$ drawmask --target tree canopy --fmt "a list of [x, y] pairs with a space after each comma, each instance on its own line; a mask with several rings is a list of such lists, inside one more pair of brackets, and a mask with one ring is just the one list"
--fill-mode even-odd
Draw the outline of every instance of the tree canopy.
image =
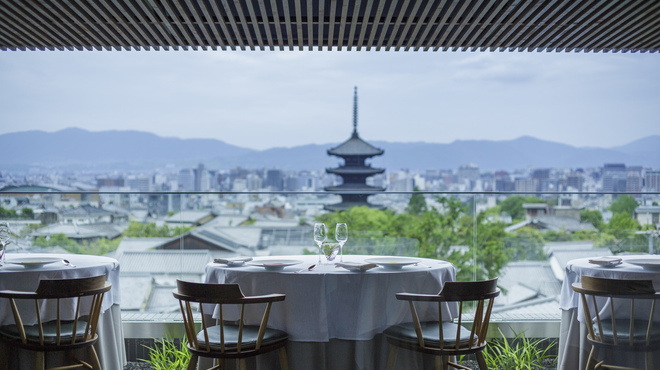
[[523, 207], [523, 203], [548, 203], [540, 198], [534, 197], [526, 197], [517, 195], [515, 196], [509, 196], [499, 204], [502, 211], [510, 215], [514, 221], [516, 220], [520, 220], [525, 218], [525, 211]]
[[610, 209], [614, 215], [622, 213], [626, 213], [630, 216], [633, 216], [636, 209], [638, 205], [636, 200], [632, 196], [628, 195], [620, 195], [610, 204]]

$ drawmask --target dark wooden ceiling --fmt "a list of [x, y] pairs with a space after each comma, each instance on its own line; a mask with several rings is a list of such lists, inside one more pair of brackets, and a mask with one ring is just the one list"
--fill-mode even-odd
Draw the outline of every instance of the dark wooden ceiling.
[[378, 50], [527, 51], [657, 52], [660, 47], [660, 0], [389, 0], [86, 0], [1, 0], [0, 5], [0, 50], [95, 50], [188, 49], [313, 50]]

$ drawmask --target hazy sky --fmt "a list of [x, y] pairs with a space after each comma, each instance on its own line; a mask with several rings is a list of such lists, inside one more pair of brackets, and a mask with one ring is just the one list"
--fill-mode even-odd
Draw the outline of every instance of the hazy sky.
[[359, 133], [368, 141], [432, 142], [447, 143], [457, 140], [509, 140], [525, 135], [578, 146], [616, 147], [646, 136], [660, 134], [660, 54], [472, 52], [429, 52], [227, 51], [134, 51], [18, 52], [0, 51], [0, 134], [29, 130], [55, 131], [69, 127], [78, 127], [93, 131], [112, 130], [135, 130], [152, 132], [160, 136], [188, 138], [215, 138], [235, 145], [257, 149], [294, 145], [336, 143], [347, 139], [352, 129], [353, 86], [359, 86]]

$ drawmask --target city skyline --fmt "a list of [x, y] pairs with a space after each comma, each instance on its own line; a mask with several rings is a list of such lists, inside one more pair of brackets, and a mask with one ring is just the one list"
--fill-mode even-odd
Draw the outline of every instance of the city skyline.
[[345, 141], [351, 131], [353, 87], [359, 86], [359, 133], [369, 141], [449, 143], [458, 140], [509, 140], [525, 136], [582, 147], [615, 147], [660, 132], [654, 108], [660, 100], [657, 54], [518, 53], [386, 53], [364, 52], [196, 52], [134, 51], [130, 52], [0, 52], [0, 107], [5, 114], [0, 134], [30, 130], [57, 131], [70, 127], [79, 127], [90, 131], [131, 130], [151, 132], [163, 137], [212, 138], [243, 147], [260, 150], [271, 148]]

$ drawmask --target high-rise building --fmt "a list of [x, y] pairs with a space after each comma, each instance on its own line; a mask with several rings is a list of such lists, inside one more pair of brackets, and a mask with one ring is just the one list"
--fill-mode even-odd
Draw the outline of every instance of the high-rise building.
[[327, 151], [328, 154], [344, 159], [345, 164], [339, 167], [325, 170], [328, 173], [337, 175], [343, 178], [343, 184], [336, 186], [330, 186], [325, 188], [326, 191], [340, 194], [342, 198], [342, 202], [337, 204], [327, 205], [323, 208], [333, 211], [344, 210], [354, 206], [367, 206], [377, 208], [382, 208], [373, 205], [367, 202], [368, 196], [377, 192], [382, 192], [386, 188], [367, 185], [366, 182], [367, 177], [382, 173], [385, 169], [373, 168], [365, 163], [366, 159], [376, 156], [382, 155], [384, 151], [369, 144], [360, 138], [357, 131], [357, 87], [355, 87], [354, 94], [353, 127], [353, 132], [351, 137], [343, 143]]
[[645, 182], [644, 186], [647, 192], [659, 192], [660, 190], [660, 170], [647, 170], [645, 174]]
[[582, 173], [578, 172], [572, 172], [570, 173], [569, 173], [566, 179], [566, 184], [567, 188], [570, 188], [577, 191], [582, 191], [584, 180]]
[[643, 184], [642, 171], [642, 166], [629, 166], [626, 170], [626, 193], [637, 193], [642, 191]]
[[192, 169], [187, 168], [179, 171], [178, 182], [180, 190], [185, 191], [194, 191], [194, 174]]
[[603, 175], [602, 179], [603, 183], [603, 192], [625, 192], [626, 188], [626, 168], [625, 164], [605, 164], [603, 168]]
[[272, 192], [273, 191], [282, 191], [284, 183], [284, 174], [282, 170], [276, 169], [271, 169], [266, 172], [265, 186], [270, 188]]

